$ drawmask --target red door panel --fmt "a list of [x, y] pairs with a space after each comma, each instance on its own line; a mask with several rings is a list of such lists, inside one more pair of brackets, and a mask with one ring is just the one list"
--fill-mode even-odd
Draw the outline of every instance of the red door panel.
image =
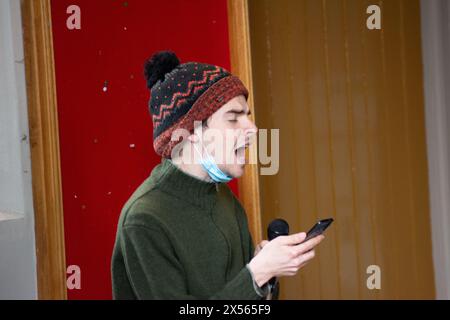
[[[68, 290], [69, 299], [111, 299], [110, 261], [115, 235], [117, 220], [124, 203], [135, 189], [149, 174], [154, 166], [161, 161], [152, 148], [152, 126], [147, 107], [149, 95], [143, 76], [143, 61], [156, 50], [169, 49], [174, 50], [182, 61], [196, 61], [217, 64], [230, 69], [226, 0], [200, 0], [192, 1], [178, 0], [164, 1], [58, 0], [52, 2], [52, 12], [61, 152], [66, 255], [67, 265], [78, 265], [81, 269], [81, 289]], [[66, 13], [68, 6], [76, 4], [81, 8], [81, 30], [69, 30], [66, 26], [66, 21], [70, 14]], [[237, 184], [235, 180], [231, 184], [233, 191], [237, 193]]]

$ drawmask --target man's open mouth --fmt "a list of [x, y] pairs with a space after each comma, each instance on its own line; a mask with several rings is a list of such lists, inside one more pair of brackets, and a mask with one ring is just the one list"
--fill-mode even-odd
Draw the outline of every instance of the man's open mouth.
[[245, 164], [245, 150], [248, 148], [249, 144], [250, 143], [246, 143], [244, 144], [239, 146], [235, 148], [235, 153], [238, 165], [239, 164]]

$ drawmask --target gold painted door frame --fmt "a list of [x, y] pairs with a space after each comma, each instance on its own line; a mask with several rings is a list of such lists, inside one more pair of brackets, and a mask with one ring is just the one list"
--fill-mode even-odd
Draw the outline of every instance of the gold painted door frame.
[[33, 203], [35, 215], [35, 229], [38, 299], [67, 299], [63, 210], [62, 199], [58, 123], [53, 46], [51, 22], [51, 9], [50, 0], [22, 0], [21, 4], [24, 41], [24, 51], [30, 138], [32, 174]]
[[[255, 121], [255, 113], [254, 106], [252, 73], [251, 52], [249, 29], [248, 0], [228, 0], [228, 13], [231, 66], [232, 72], [241, 79], [248, 89], [249, 93], [248, 103], [251, 111], [252, 120]], [[246, 164], [245, 173], [239, 180], [240, 199], [246, 211], [249, 222], [249, 227], [255, 243], [259, 243], [263, 238], [261, 226], [260, 199], [258, 172], [258, 164]], [[254, 143], [250, 148], [249, 152], [252, 153], [252, 158], [256, 160], [257, 147]]]

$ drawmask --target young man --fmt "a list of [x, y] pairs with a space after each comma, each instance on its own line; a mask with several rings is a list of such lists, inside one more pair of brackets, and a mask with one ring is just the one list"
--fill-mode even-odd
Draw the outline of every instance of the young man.
[[[255, 252], [249, 231], [245, 211], [225, 183], [244, 174], [245, 150], [257, 129], [248, 116], [250, 112], [246, 100], [249, 93], [240, 80], [221, 67], [191, 62], [181, 64], [173, 52], [157, 52], [146, 62], [145, 73], [151, 94], [149, 105], [152, 116], [154, 132], [153, 137], [155, 150], [163, 159], [125, 204], [120, 217], [112, 260], [113, 297], [117, 299], [259, 299], [267, 297], [269, 280], [274, 277], [295, 275], [299, 269], [314, 257], [314, 248], [324, 237], [319, 236], [302, 244], [306, 234], [302, 233], [279, 237], [270, 242], [264, 241], [258, 245]], [[212, 133], [216, 139], [207, 139]]]

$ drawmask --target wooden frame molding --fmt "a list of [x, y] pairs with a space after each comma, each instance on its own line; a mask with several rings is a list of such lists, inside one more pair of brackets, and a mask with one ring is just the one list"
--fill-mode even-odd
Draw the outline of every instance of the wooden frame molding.
[[[253, 88], [252, 75], [251, 52], [248, 9], [248, 0], [228, 0], [228, 15], [231, 63], [232, 73], [239, 77], [249, 90], [248, 104], [252, 113], [252, 120], [255, 120], [255, 112], [253, 102]], [[255, 243], [260, 243], [262, 236], [260, 206], [259, 189], [258, 164], [247, 164], [243, 177], [239, 179], [239, 185], [240, 197], [249, 219], [249, 227]], [[257, 159], [257, 145], [253, 144], [250, 149], [252, 159]]]
[[37, 268], [38, 299], [67, 299], [66, 282], [66, 271], [62, 198], [57, 106], [51, 21], [51, 9], [50, 0], [21, 0], [24, 41], [24, 47], [30, 138], [32, 173], [33, 201], [35, 214], [36, 251]]

